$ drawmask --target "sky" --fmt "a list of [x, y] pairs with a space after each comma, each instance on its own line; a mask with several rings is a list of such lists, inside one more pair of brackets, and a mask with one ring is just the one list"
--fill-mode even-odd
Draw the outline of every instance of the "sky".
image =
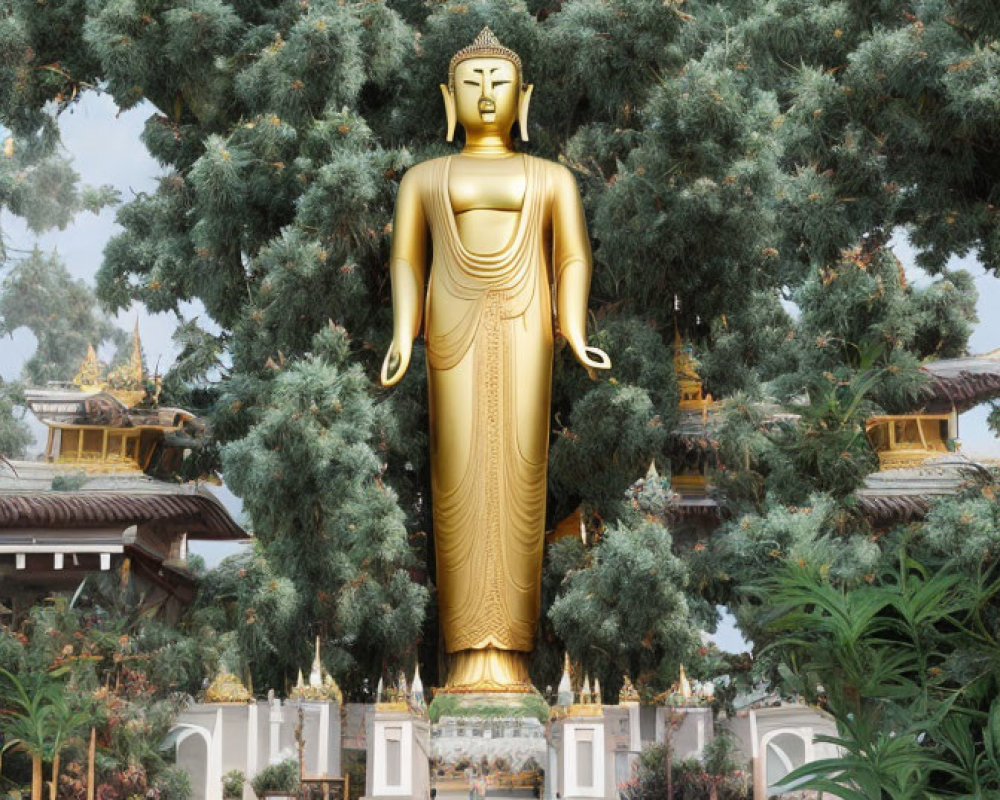
[[[84, 184], [115, 186], [126, 202], [140, 193], [155, 191], [157, 177], [163, 173], [162, 167], [150, 156], [139, 138], [146, 120], [154, 111], [147, 103], [120, 114], [109, 95], [90, 92], [60, 116], [60, 129], [64, 146]], [[71, 273], [93, 285], [106, 242], [120, 229], [115, 222], [115, 208], [108, 208], [97, 215], [82, 213], [68, 227], [36, 237], [15, 217], [5, 213], [0, 219], [0, 227], [11, 257], [17, 257], [19, 251], [29, 251], [37, 244], [43, 251], [57, 251]], [[971, 353], [983, 353], [1000, 347], [1000, 317], [993, 312], [1000, 307], [1000, 279], [990, 276], [972, 256], [950, 262], [950, 269], [966, 268], [974, 277], [979, 291], [978, 314], [980, 321], [968, 345]], [[174, 314], [151, 314], [138, 304], [116, 316], [118, 325], [129, 332], [138, 319], [147, 364], [165, 373], [178, 352], [171, 339], [177, 320]], [[974, 457], [1000, 459], [1000, 442], [986, 426], [987, 405], [961, 415], [960, 432], [964, 452]], [[0, 339], [0, 377], [15, 379], [35, 348], [34, 336], [22, 328], [9, 339]], [[909, 279], [918, 284], [931, 279], [914, 267], [914, 252], [903, 235], [893, 240], [893, 248], [903, 263]], [[203, 556], [210, 567], [240, 547], [229, 543], [195, 543], [191, 550]], [[724, 649], [740, 650], [742, 644], [731, 618], [725, 618], [714, 639]], [[215, 491], [237, 520], [244, 522], [240, 501], [223, 486]], [[192, 303], [180, 308], [184, 317], [203, 316], [203, 309]], [[44, 428], [36, 422], [35, 429], [39, 442]]]

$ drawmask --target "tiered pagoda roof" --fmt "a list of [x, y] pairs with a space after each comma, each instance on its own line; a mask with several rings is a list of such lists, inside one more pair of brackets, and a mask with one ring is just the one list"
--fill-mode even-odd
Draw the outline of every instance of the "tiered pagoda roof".
[[928, 413], [953, 411], [961, 413], [981, 404], [1000, 397], [1000, 348], [985, 354], [927, 362], [922, 368], [931, 379], [921, 390], [919, 401]]

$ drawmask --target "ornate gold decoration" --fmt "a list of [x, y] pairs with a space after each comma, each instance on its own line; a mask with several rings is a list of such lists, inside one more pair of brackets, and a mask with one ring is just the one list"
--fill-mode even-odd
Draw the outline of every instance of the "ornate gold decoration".
[[226, 671], [223, 667], [216, 677], [205, 691], [204, 700], [208, 703], [226, 703], [241, 704], [253, 702], [254, 698], [242, 682], [236, 675]]
[[627, 673], [623, 677], [623, 684], [619, 692], [619, 705], [632, 705], [640, 703], [640, 696]]
[[449, 63], [448, 80], [449, 87], [453, 92], [455, 74], [457, 66], [460, 62], [473, 58], [502, 58], [512, 62], [515, 66], [520, 79], [522, 71], [522, 63], [520, 57], [516, 52], [501, 44], [497, 37], [487, 25], [476, 37], [472, 43], [456, 52]]
[[531, 87], [520, 87], [521, 60], [485, 29], [473, 44], [455, 54], [443, 92], [450, 125], [461, 123], [466, 133], [463, 154], [423, 162], [406, 172], [397, 195], [390, 266], [393, 304], [393, 339], [380, 373], [384, 387], [396, 384], [408, 368], [414, 339], [425, 324], [431, 439], [431, 477], [441, 624], [450, 661], [446, 692], [531, 692], [528, 657], [533, 648], [539, 610], [539, 585], [543, 549], [554, 322], [579, 361], [589, 370], [610, 368], [607, 354], [586, 344], [587, 301], [591, 272], [591, 254], [581, 202], [572, 174], [559, 164], [514, 153], [510, 130], [518, 119], [524, 128]]
[[101, 388], [105, 365], [100, 362], [95, 349], [92, 345], [88, 345], [87, 353], [81, 364], [77, 374], [73, 379], [73, 383], [85, 391], [90, 390], [99, 391]]
[[304, 680], [302, 670], [299, 670], [297, 682], [289, 695], [289, 699], [295, 701], [332, 701], [342, 706], [343, 701], [342, 692], [333, 677], [323, 669], [320, 654], [320, 637], [316, 636], [315, 653], [308, 684]]
[[698, 372], [698, 362], [694, 355], [692, 347], [684, 342], [678, 330], [675, 327], [674, 350], [674, 369], [680, 392], [679, 408], [683, 411], [698, 411], [707, 417], [707, 412], [713, 402], [712, 396], [703, 394], [703, 382]]
[[130, 409], [145, 398], [145, 371], [143, 366], [138, 322], [136, 322], [132, 339], [132, 351], [128, 362], [110, 371], [99, 359], [93, 346], [88, 344], [88, 352], [72, 382], [85, 392], [103, 392], [108, 393]]

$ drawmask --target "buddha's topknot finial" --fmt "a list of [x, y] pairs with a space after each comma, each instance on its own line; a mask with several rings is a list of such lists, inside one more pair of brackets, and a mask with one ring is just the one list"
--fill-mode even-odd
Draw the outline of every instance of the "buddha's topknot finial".
[[511, 61], [515, 66], [520, 78], [522, 69], [522, 63], [518, 54], [506, 46], [502, 45], [491, 29], [486, 25], [476, 37], [473, 43], [455, 53], [451, 60], [449, 67], [449, 88], [454, 90], [454, 76], [457, 65], [464, 60], [480, 57], [499, 57]]

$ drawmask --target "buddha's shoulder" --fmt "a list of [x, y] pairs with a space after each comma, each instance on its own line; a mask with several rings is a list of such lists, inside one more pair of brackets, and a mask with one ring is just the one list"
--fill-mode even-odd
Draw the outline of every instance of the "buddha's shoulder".
[[415, 189], [428, 183], [436, 178], [448, 157], [446, 156], [429, 159], [410, 166], [406, 171], [401, 181], [401, 189], [404, 187], [411, 187]]
[[540, 171], [548, 177], [551, 181], [562, 182], [575, 183], [575, 179], [572, 172], [564, 165], [556, 161], [529, 155], [524, 156]]

